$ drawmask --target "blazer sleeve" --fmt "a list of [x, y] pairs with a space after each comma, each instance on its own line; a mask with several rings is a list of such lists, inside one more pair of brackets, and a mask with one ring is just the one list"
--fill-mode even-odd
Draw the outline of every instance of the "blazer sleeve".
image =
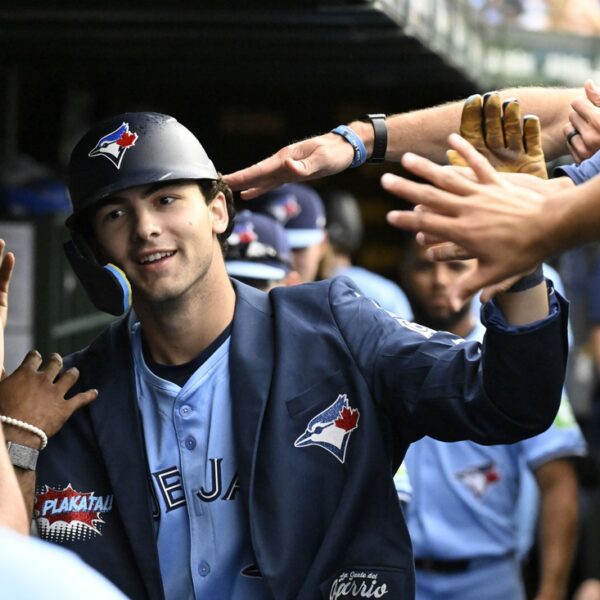
[[471, 440], [481, 444], [511, 443], [540, 433], [550, 426], [559, 407], [567, 357], [567, 304], [549, 285], [550, 313], [545, 319], [524, 327], [510, 327], [504, 321], [501, 311], [489, 302], [482, 312], [487, 331], [483, 344], [468, 342], [446, 332], [437, 332], [384, 311], [373, 301], [364, 297], [349, 281], [341, 278], [332, 283], [329, 296], [331, 309], [338, 327], [358, 368], [366, 380], [374, 400], [392, 420], [399, 435], [408, 443], [426, 435], [444, 441]]

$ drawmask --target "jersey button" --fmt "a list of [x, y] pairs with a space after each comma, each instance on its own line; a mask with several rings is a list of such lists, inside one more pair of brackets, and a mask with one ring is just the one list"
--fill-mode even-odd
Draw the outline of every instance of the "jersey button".
[[189, 450], [194, 450], [196, 446], [196, 441], [194, 437], [192, 436], [188, 436], [185, 440], [185, 447]]
[[192, 408], [188, 405], [183, 405], [180, 409], [180, 415], [184, 417], [188, 417], [191, 413], [192, 412]]
[[205, 577], [210, 573], [210, 566], [206, 561], [202, 561], [199, 563], [198, 570], [200, 576]]

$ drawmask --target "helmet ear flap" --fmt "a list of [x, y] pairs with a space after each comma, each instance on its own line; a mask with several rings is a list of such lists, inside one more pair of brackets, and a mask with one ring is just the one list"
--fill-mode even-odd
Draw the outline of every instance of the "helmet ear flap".
[[67, 258], [72, 268], [95, 307], [104, 312], [118, 316], [126, 312], [131, 306], [131, 287], [125, 273], [113, 264], [100, 265], [88, 243], [82, 235], [72, 231], [73, 238], [64, 244], [64, 250]]

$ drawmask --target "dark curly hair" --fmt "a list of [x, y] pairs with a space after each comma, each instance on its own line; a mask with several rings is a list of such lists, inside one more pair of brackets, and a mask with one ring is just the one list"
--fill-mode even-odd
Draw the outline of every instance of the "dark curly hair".
[[227, 241], [233, 229], [235, 217], [235, 212], [233, 194], [229, 186], [224, 182], [220, 173], [217, 180], [196, 180], [208, 205], [216, 197], [218, 193], [222, 192], [226, 199], [227, 212], [229, 220], [227, 229], [223, 232], [217, 235], [223, 254], [225, 254], [227, 247]]

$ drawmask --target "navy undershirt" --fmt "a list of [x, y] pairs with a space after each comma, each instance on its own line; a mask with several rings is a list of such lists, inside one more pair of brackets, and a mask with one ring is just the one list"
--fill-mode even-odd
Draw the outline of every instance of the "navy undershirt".
[[231, 322], [220, 335], [206, 348], [202, 351], [193, 359], [186, 363], [178, 365], [166, 365], [155, 362], [151, 357], [145, 342], [142, 342], [143, 353], [144, 359], [149, 369], [156, 375], [161, 378], [176, 384], [180, 387], [183, 387], [192, 374], [214, 353], [229, 336], [231, 332]]

